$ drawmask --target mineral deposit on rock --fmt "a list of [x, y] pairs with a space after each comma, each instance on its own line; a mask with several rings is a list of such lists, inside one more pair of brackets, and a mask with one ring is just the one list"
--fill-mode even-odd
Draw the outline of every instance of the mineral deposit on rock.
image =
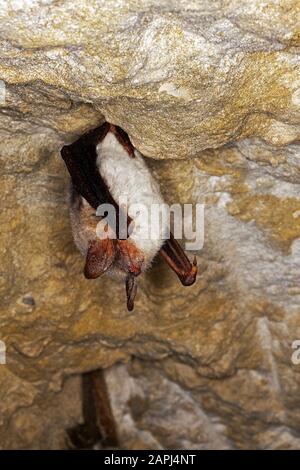
[[[0, 189], [1, 193], [0, 274], [0, 339], [6, 343], [6, 365], [0, 365], [0, 444], [2, 448], [64, 448], [64, 430], [81, 421], [79, 374], [98, 368], [108, 368], [107, 378], [114, 411], [124, 447], [183, 448], [300, 448], [300, 365], [292, 364], [292, 342], [300, 339], [300, 119], [299, 0], [162, 0], [0, 0]], [[205, 202], [204, 248], [198, 252], [199, 277], [194, 287], [182, 288], [175, 277], [159, 260], [143, 278], [135, 309], [130, 315], [125, 307], [123, 286], [107, 278], [87, 282], [82, 275], [83, 260], [72, 242], [66, 198], [69, 177], [59, 154], [60, 147], [107, 120], [126, 129], [135, 146], [143, 153], [168, 202]]]

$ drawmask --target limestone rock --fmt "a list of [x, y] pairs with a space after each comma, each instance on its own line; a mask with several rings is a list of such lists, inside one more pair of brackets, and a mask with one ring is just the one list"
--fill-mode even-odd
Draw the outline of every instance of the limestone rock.
[[[133, 414], [123, 446], [142, 446], [151, 441], [154, 447], [251, 448], [300, 448], [300, 366], [291, 362], [293, 340], [300, 339], [300, 182], [300, 115], [299, 4], [297, 0], [267, 2], [260, 0], [243, 1], [143, 0], [0, 0], [0, 178], [1, 182], [0, 287], [0, 338], [7, 346], [7, 365], [0, 365], [1, 401], [0, 445], [5, 448], [51, 448], [64, 446], [61, 430], [80, 420], [78, 383], [67, 384], [71, 377], [96, 368], [111, 368], [107, 375], [120, 429], [124, 429], [124, 413]], [[82, 277], [83, 260], [72, 243], [66, 198], [69, 177], [59, 154], [61, 146], [107, 119], [126, 130], [158, 179], [167, 202], [205, 202], [205, 246], [198, 254], [200, 274], [195, 287], [182, 288], [173, 274], [159, 260], [143, 278], [133, 314], [126, 312], [124, 287], [107, 278], [91, 282]], [[123, 403], [118, 393], [123, 379], [127, 390], [139, 390], [137, 401], [128, 393]], [[60, 418], [59, 400], [66, 402], [74, 389], [74, 400]], [[39, 432], [39, 426], [48, 428], [49, 440]], [[113, 366], [119, 362], [129, 363], [127, 368]]]

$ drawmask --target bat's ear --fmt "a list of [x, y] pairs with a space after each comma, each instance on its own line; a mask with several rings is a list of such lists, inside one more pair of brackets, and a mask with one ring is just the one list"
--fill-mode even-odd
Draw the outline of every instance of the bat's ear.
[[86, 261], [84, 269], [84, 274], [87, 279], [94, 279], [100, 276], [110, 267], [113, 262], [115, 258], [116, 253], [115, 249], [114, 240], [109, 238], [104, 239], [97, 239], [90, 242], [86, 257]]

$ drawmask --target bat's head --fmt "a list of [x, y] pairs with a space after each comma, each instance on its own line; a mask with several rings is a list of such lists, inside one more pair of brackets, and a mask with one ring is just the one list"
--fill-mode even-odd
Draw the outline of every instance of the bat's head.
[[121, 240], [108, 238], [104, 239], [97, 238], [91, 241], [87, 250], [86, 259], [84, 270], [85, 277], [89, 279], [95, 279], [105, 273], [114, 278], [124, 280], [126, 284], [127, 300], [127, 306], [130, 311], [134, 306], [134, 300], [137, 289], [136, 279], [146, 268], [145, 259], [142, 253], [131, 240]]

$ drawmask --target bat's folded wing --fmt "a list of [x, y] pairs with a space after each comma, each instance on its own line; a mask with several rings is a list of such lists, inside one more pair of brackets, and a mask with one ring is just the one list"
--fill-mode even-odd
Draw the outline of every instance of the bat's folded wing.
[[106, 136], [110, 126], [106, 123], [98, 128], [85, 134], [73, 143], [62, 148], [61, 153], [63, 159], [71, 176], [72, 182], [75, 188], [88, 203], [96, 210], [100, 204], [107, 203], [112, 203], [116, 208], [116, 204], [109, 191], [99, 172], [96, 164], [97, 156], [96, 150], [97, 144]]
[[169, 239], [165, 241], [160, 251], [160, 253], [163, 258], [171, 268], [177, 275], [183, 285], [186, 286], [192, 285], [195, 282], [197, 274], [197, 260], [195, 256], [192, 264], [191, 262], [190, 262], [184, 251], [171, 232]]

